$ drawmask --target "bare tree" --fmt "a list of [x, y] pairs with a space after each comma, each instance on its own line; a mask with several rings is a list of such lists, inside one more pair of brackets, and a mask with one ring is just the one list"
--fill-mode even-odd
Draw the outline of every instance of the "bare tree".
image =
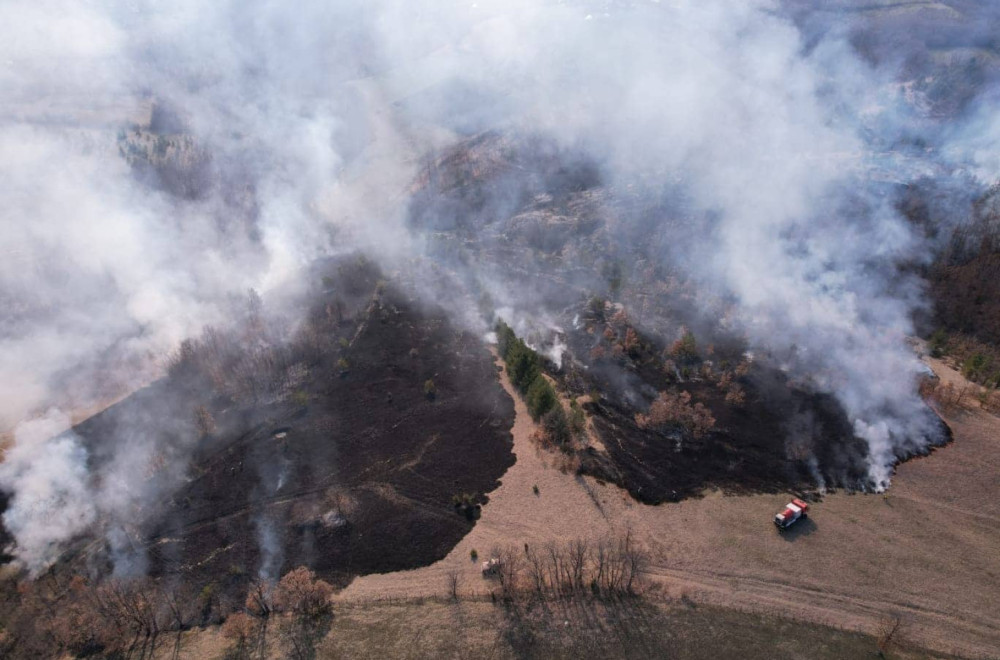
[[334, 588], [325, 581], [317, 578], [314, 572], [305, 567], [299, 567], [284, 575], [275, 588], [273, 601], [276, 611], [283, 612], [284, 616], [279, 619], [278, 631], [287, 657], [305, 660], [313, 657], [316, 643], [323, 637], [328, 629], [332, 610], [330, 599]]
[[547, 583], [544, 556], [528, 548], [525, 552], [528, 571], [532, 586], [537, 596], [542, 596], [545, 592]]
[[648, 553], [634, 541], [631, 529], [629, 528], [621, 542], [621, 548], [625, 570], [625, 593], [633, 594], [647, 572], [649, 561]]
[[446, 572], [446, 584], [449, 597], [454, 601], [458, 601], [458, 591], [460, 583], [460, 574], [458, 570], [454, 568], [451, 569]]
[[519, 577], [522, 565], [522, 554], [512, 546], [506, 546], [494, 550], [491, 554], [500, 561], [497, 567], [497, 575], [501, 590], [501, 595], [505, 601], [511, 601], [517, 598], [519, 587]]
[[256, 579], [251, 584], [245, 602], [246, 613], [258, 619], [257, 638], [254, 644], [254, 650], [259, 657], [263, 659], [267, 654], [267, 631], [273, 608], [272, 600], [273, 588], [270, 582], [262, 579]]
[[192, 600], [187, 590], [178, 585], [163, 592], [162, 600], [167, 613], [168, 625], [176, 631], [174, 647], [172, 657], [176, 659], [180, 653], [182, 634], [183, 629], [188, 625], [191, 609], [189, 604]]
[[902, 620], [900, 616], [895, 614], [891, 614], [883, 617], [879, 622], [876, 631], [876, 640], [879, 656], [884, 658], [888, 653], [898, 646], [900, 631]]
[[206, 406], [202, 405], [196, 408], [195, 413], [195, 421], [196, 427], [201, 437], [205, 438], [213, 435], [217, 431], [216, 423], [213, 416]]
[[250, 660], [257, 647], [260, 634], [261, 620], [244, 612], [238, 612], [229, 616], [224, 623], [221, 630], [223, 636], [233, 642], [229, 650], [229, 656], [235, 660]]
[[568, 559], [567, 565], [569, 586], [570, 590], [575, 592], [582, 591], [584, 587], [584, 575], [586, 570], [589, 554], [589, 549], [585, 541], [578, 539], [569, 544], [567, 549]]
[[92, 603], [94, 614], [99, 618], [104, 634], [103, 644], [110, 650], [127, 650], [152, 648], [161, 629], [157, 604], [159, 599], [157, 589], [151, 581], [143, 579], [130, 581], [116, 580], [108, 581], [92, 591]]

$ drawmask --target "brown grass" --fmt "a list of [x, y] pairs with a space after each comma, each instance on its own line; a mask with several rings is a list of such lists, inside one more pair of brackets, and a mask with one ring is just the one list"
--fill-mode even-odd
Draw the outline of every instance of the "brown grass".
[[[995, 555], [1000, 543], [1000, 494], [995, 476], [1000, 472], [1000, 419], [975, 407], [948, 417], [956, 441], [928, 456], [901, 465], [887, 496], [831, 493], [815, 506], [809, 523], [780, 536], [769, 522], [788, 495], [723, 496], [718, 494], [655, 507], [640, 505], [615, 487], [558, 471], [550, 454], [540, 452], [529, 440], [534, 428], [521, 402], [515, 397], [517, 416], [513, 430], [517, 463], [507, 471], [473, 531], [442, 561], [419, 570], [358, 578], [342, 594], [343, 601], [443, 596], [446, 571], [461, 571], [465, 597], [487, 596], [491, 587], [479, 574], [479, 565], [469, 561], [469, 550], [505, 546], [543, 548], [549, 543], [564, 544], [579, 538], [595, 540], [631, 528], [650, 553], [650, 575], [672, 598], [684, 593], [690, 602], [786, 617], [874, 634], [885, 612], [897, 612], [907, 620], [906, 640], [910, 645], [971, 657], [990, 657], [1000, 645], [1000, 570]], [[929, 361], [944, 382], [965, 383], [961, 375], [936, 360]], [[538, 484], [540, 495], [533, 495], [532, 484]]]

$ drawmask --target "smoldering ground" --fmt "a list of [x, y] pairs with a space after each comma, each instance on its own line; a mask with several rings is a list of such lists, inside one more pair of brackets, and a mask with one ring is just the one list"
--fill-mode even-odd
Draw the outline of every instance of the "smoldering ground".
[[[592, 179], [643, 200], [634, 231], [621, 232], [622, 253], [639, 252], [685, 272], [709, 300], [725, 300], [728, 327], [815, 389], [835, 396], [869, 446], [871, 481], [884, 488], [896, 458], [934, 440], [932, 419], [915, 393], [920, 364], [903, 342], [924, 302], [924, 285], [908, 266], [930, 260], [936, 245], [896, 212], [893, 195], [870, 181], [971, 173], [972, 186], [985, 185], [998, 175], [988, 154], [996, 116], [992, 110], [995, 44], [969, 25], [996, 22], [997, 13], [955, 1], [949, 53], [974, 47], [977, 73], [961, 79], [961, 66], [928, 56], [934, 16], [915, 11], [897, 23], [880, 15], [809, 13], [797, 2], [560, 3], [306, 2], [291, 8], [272, 2], [108, 2], [85, 6], [55, 0], [26, 7], [2, 6], [3, 109], [2, 224], [6, 258], [0, 265], [0, 290], [5, 304], [0, 371], [7, 426], [40, 412], [53, 402], [68, 407], [107, 395], [90, 386], [102, 377], [116, 393], [155, 377], [168, 353], [207, 324], [221, 324], [250, 286], [278, 309], [304, 267], [319, 257], [363, 248], [394, 272], [435, 253], [427, 232], [408, 223], [409, 185], [425, 157], [470, 134], [489, 130], [543, 137], [593, 170]], [[93, 517], [142, 507], [120, 506], [153, 455], [148, 438], [125, 443], [119, 459], [99, 463], [61, 436], [52, 443], [20, 440], [34, 434], [22, 427], [2, 484], [23, 521], [13, 526], [22, 560], [37, 567]], [[528, 296], [503, 269], [467, 260], [446, 262], [495, 301], [517, 314], [544, 318], [549, 306], [545, 293]], [[36, 479], [68, 471], [103, 494], [60, 532], [31, 530], [62, 501], [58, 490], [28, 506]], [[476, 204], [480, 218], [502, 217], [538, 191], [513, 180]], [[905, 37], [908, 58], [889, 58], [862, 37], [873, 20], [888, 37]], [[156, 106], [147, 126], [121, 126], [120, 116]], [[930, 84], [950, 75], [969, 83], [952, 104], [945, 86]], [[38, 460], [59, 445], [64, 458], [51, 473]], [[186, 450], [170, 454], [176, 475], [186, 471]], [[485, 328], [485, 318], [456, 309], [457, 317]], [[590, 287], [592, 272], [569, 278]], [[686, 323], [704, 322], [695, 304]], [[624, 227], [634, 219], [618, 205]]]

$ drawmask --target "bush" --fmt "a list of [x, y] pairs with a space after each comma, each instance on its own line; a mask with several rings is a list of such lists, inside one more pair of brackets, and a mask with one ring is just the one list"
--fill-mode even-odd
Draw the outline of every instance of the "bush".
[[939, 358], [946, 354], [948, 342], [948, 334], [942, 329], [937, 329], [931, 336], [929, 339], [930, 356], [935, 358]]
[[525, 398], [526, 403], [529, 413], [532, 417], [536, 421], [548, 413], [555, 407], [561, 409], [558, 405], [558, 399], [555, 391], [547, 379], [538, 374], [527, 390]]
[[577, 401], [573, 399], [570, 405], [570, 413], [568, 421], [571, 432], [575, 435], [580, 435], [584, 433], [586, 428], [586, 417], [584, 412]]
[[558, 445], [563, 446], [570, 442], [572, 436], [566, 416], [561, 406], [557, 405], [542, 417], [542, 427], [548, 441]]
[[989, 372], [992, 360], [990, 356], [977, 352], [963, 361], [961, 370], [963, 375], [968, 379], [975, 382], [981, 382], [985, 380]]
[[292, 400], [293, 404], [301, 408], [304, 408], [308, 406], [310, 402], [310, 396], [307, 391], [299, 389], [292, 394]]
[[687, 430], [696, 438], [704, 437], [715, 425], [715, 419], [707, 408], [700, 403], [691, 404], [691, 395], [687, 392], [673, 392], [661, 392], [657, 398], [652, 404], [647, 415], [639, 414], [635, 417], [637, 425], [644, 429], [661, 429], [671, 426], [679, 426]]
[[501, 320], [497, 322], [496, 330], [498, 341], [498, 351], [505, 361], [512, 384], [523, 393], [527, 391], [541, 371], [541, 361], [537, 353], [528, 347], [521, 339], [517, 338], [512, 329]]
[[195, 413], [195, 423], [201, 437], [208, 437], [214, 435], [217, 428], [214, 418], [206, 406], [197, 406]]
[[331, 607], [330, 598], [333, 592], [333, 588], [329, 583], [317, 578], [313, 571], [305, 567], [298, 567], [284, 575], [274, 589], [273, 596], [274, 607], [278, 610], [308, 617], [314, 617], [321, 616], [329, 612]]
[[538, 356], [535, 352], [526, 346], [522, 340], [516, 339], [508, 352], [507, 363], [511, 380], [515, 387], [525, 394], [541, 372]]
[[697, 343], [693, 334], [689, 331], [685, 330], [681, 338], [674, 342], [671, 347], [669, 353], [674, 360], [680, 363], [691, 363], [696, 362], [699, 358]]
[[498, 348], [498, 352], [502, 358], [507, 359], [507, 354], [510, 348], [516, 340], [516, 336], [511, 328], [502, 320], [498, 320], [495, 329], [497, 337]]
[[433, 400], [436, 396], [436, 385], [432, 379], [427, 379], [424, 384], [424, 392], [426, 397]]
[[604, 317], [605, 307], [605, 301], [601, 297], [595, 296], [588, 301], [587, 305], [589, 313], [597, 319], [601, 319]]

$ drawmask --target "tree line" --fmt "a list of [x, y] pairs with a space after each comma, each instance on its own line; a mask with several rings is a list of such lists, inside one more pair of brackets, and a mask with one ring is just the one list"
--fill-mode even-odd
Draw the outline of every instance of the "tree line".
[[498, 352], [505, 362], [508, 374], [512, 384], [524, 398], [527, 409], [533, 420], [540, 423], [547, 440], [561, 447], [566, 446], [572, 438], [573, 431], [553, 386], [544, 375], [543, 370], [544, 362], [542, 357], [515, 334], [512, 328], [501, 319], [496, 324], [495, 331], [497, 336]]

